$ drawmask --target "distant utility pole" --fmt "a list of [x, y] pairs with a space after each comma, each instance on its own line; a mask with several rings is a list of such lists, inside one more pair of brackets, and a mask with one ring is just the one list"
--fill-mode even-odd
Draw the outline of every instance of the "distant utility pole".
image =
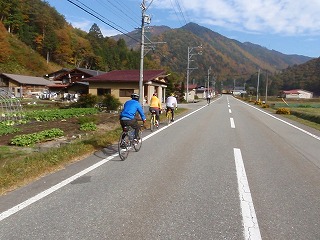
[[211, 65], [208, 70], [207, 81], [208, 82], [207, 89], [208, 87], [207, 92], [208, 90], [207, 94], [209, 94], [209, 82], [211, 70]]
[[265, 104], [267, 104], [268, 92], [268, 70], [266, 70], [266, 88], [265, 92], [266, 90], [265, 99]]
[[256, 101], [258, 101], [259, 93], [259, 84], [260, 72], [260, 68], [258, 71], [257, 87], [257, 90]]
[[[186, 101], [189, 102], [189, 96], [188, 98], [189, 92], [189, 84], [190, 70], [198, 69], [196, 68], [190, 68], [190, 63], [192, 56], [197, 55], [197, 54], [200, 55], [202, 54], [202, 45], [199, 46], [195, 47], [188, 47], [188, 56], [187, 60], [188, 58], [187, 65], [187, 74], [186, 91]], [[191, 52], [195, 49], [201, 49], [196, 54]]]

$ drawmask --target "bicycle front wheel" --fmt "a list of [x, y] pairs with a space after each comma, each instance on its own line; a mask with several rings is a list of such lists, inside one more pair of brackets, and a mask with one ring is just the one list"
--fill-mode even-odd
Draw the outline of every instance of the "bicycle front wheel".
[[119, 156], [121, 160], [125, 160], [127, 157], [129, 153], [129, 146], [130, 140], [128, 134], [124, 132], [122, 132], [122, 133], [119, 140], [118, 145], [118, 150]]
[[137, 140], [133, 140], [134, 142], [133, 141], [133, 146], [136, 152], [137, 152], [141, 149], [142, 143], [142, 133], [140, 130], [138, 134], [138, 138]]

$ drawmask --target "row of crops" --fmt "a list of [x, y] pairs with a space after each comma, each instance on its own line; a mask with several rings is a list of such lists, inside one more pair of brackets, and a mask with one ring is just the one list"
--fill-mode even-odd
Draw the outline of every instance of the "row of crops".
[[51, 121], [70, 118], [75, 117], [90, 115], [98, 113], [98, 109], [94, 108], [72, 108], [68, 109], [59, 109], [39, 110], [14, 112], [6, 113], [6, 118], [11, 120], [4, 120], [0, 122], [0, 136], [3, 135], [18, 132], [19, 130], [19, 125], [29, 123], [27, 122], [47, 121]]

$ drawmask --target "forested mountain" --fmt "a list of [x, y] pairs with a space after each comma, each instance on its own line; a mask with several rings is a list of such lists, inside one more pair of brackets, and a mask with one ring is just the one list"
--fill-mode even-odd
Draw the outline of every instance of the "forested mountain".
[[[30, 0], [26, 1], [16, 0], [0, 0], [0, 27], [1, 31], [0, 40], [1, 47], [0, 58], [0, 72], [42, 75], [52, 70], [52, 67], [56, 69], [63, 67], [80, 67], [108, 71], [116, 69], [135, 69], [139, 68], [140, 58], [140, 52], [130, 50], [123, 39], [116, 40], [103, 36], [98, 26], [94, 24], [88, 33], [74, 28], [66, 22], [65, 18], [60, 14], [45, 1], [37, 0]], [[23, 47], [28, 47], [30, 52], [38, 53], [32, 57], [38, 58], [41, 65], [31, 64], [26, 58], [29, 54], [22, 56], [19, 52]], [[42, 64], [43, 60], [57, 65], [46, 64]], [[25, 44], [16, 44], [19, 40]], [[148, 60], [145, 67], [149, 67]], [[152, 62], [150, 68], [154, 66]]]
[[[0, 72], [24, 74], [40, 76], [63, 67], [69, 68], [78, 67], [108, 71], [116, 69], [138, 69], [140, 62], [140, 31], [136, 30], [128, 34], [111, 37], [104, 37], [98, 25], [94, 24], [88, 33], [73, 27], [65, 21], [64, 16], [60, 14], [45, 1], [37, 0], [0, 0]], [[194, 23], [190, 23], [176, 30], [165, 26], [151, 26], [146, 29], [146, 34], [153, 44], [147, 41], [144, 68], [149, 69], [164, 68], [171, 73], [170, 77], [172, 81], [185, 82], [188, 57], [188, 47], [190, 47], [190, 68], [192, 68], [190, 79], [191, 83], [203, 84], [207, 79], [208, 68], [211, 68], [212, 83], [216, 82], [217, 86], [256, 86], [257, 69], [261, 69], [261, 87], [268, 74], [270, 89], [270, 94], [276, 94], [279, 90], [299, 87], [319, 94], [319, 59], [312, 60], [308, 57], [296, 55], [287, 55], [248, 42], [244, 43], [225, 37], [211, 30]], [[201, 54], [199, 49], [194, 47], [202, 45]]]
[[276, 74], [274, 77], [275, 82], [284, 90], [297, 89], [304, 89], [313, 92], [315, 96], [320, 96], [320, 58], [316, 58], [318, 59], [313, 59], [303, 64], [291, 66], [284, 70], [280, 73]]
[[[265, 69], [272, 73], [279, 71], [295, 64], [301, 64], [313, 59], [309, 57], [296, 55], [286, 55], [279, 52], [262, 47], [248, 42], [244, 43], [231, 39], [225, 37], [207, 28], [198, 25], [194, 23], [190, 23], [180, 28], [176, 29], [172, 29], [162, 26], [152, 26], [147, 29], [148, 38], [155, 42], [164, 42], [167, 44], [154, 44], [155, 52], [152, 57], [162, 65], [168, 64], [174, 71], [181, 72], [185, 71], [187, 65], [188, 51], [188, 47], [193, 47], [202, 45], [202, 56], [193, 57], [194, 61], [193, 66], [199, 69], [192, 74], [197, 78], [203, 78], [208, 68], [211, 67], [213, 72], [222, 78], [237, 78], [240, 76], [248, 76], [259, 69]], [[140, 45], [123, 35], [118, 35], [112, 38], [119, 39], [124, 38], [129, 47], [137, 48]], [[138, 30], [127, 34], [137, 39]]]

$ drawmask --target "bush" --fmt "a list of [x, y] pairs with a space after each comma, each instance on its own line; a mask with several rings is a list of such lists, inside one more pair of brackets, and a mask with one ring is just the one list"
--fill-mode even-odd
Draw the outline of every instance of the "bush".
[[277, 108], [276, 114], [281, 114], [290, 115], [290, 109], [286, 108], [279, 108], [278, 110]]
[[98, 100], [98, 96], [90, 94], [85, 94], [87, 95], [81, 95], [78, 100], [77, 102], [71, 104], [71, 107], [80, 108], [91, 108], [93, 107], [97, 104]]
[[122, 105], [119, 99], [110, 94], [106, 94], [102, 100], [102, 105], [106, 107], [109, 110], [118, 110], [121, 105]]

